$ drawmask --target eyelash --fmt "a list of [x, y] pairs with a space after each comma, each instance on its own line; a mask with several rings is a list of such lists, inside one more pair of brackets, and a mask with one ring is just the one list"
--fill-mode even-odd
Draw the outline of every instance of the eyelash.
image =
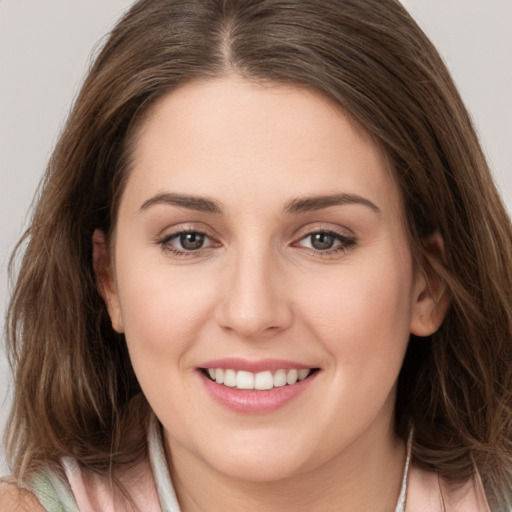
[[327, 257], [346, 252], [355, 246], [357, 242], [356, 238], [343, 235], [335, 231], [327, 229], [318, 229], [310, 232], [300, 238], [298, 242], [294, 242], [294, 246], [300, 242], [309, 238], [312, 243], [312, 237], [316, 235], [327, 235], [333, 237], [334, 239], [335, 246], [324, 250], [316, 249], [312, 247], [301, 247], [313, 256]]
[[[161, 246], [162, 250], [169, 252], [178, 257], [192, 257], [202, 255], [205, 251], [220, 245], [220, 243], [216, 241], [205, 232], [197, 229], [190, 228], [181, 230], [168, 235], [157, 241], [157, 244]], [[354, 237], [348, 237], [332, 230], [326, 229], [319, 229], [309, 232], [290, 245], [297, 247], [300, 242], [310, 238], [312, 243], [312, 237], [316, 235], [326, 235], [334, 238], [334, 243], [338, 242], [334, 247], [323, 250], [317, 249], [313, 247], [301, 247], [308, 253], [315, 256], [326, 257], [345, 252], [352, 248], [356, 245], [357, 241]], [[199, 235], [210, 241], [210, 245], [206, 247], [201, 246], [196, 250], [179, 249], [170, 243], [174, 240], [178, 240], [183, 236], [189, 234]]]
[[[196, 229], [189, 228], [191, 229], [183, 229], [168, 235], [157, 241], [157, 242], [165, 252], [169, 252], [178, 257], [192, 257], [197, 256], [219, 243], [213, 240], [206, 232]], [[170, 242], [188, 234], [193, 234], [201, 236], [212, 242], [211, 247], [201, 247], [196, 250], [192, 250], [180, 249], [172, 246]]]

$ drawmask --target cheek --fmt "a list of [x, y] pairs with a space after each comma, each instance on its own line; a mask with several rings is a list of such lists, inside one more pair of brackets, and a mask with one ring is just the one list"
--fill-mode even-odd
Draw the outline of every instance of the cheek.
[[148, 260], [144, 253], [139, 254], [133, 252], [117, 262], [118, 294], [127, 343], [134, 367], [145, 366], [161, 366], [170, 362], [174, 364], [185, 352], [186, 347], [193, 342], [212, 315], [213, 297], [215, 293], [214, 283], [201, 278], [192, 268], [174, 268], [165, 262], [165, 257], [159, 258], [157, 262]]
[[[144, 268], [134, 259], [118, 263], [119, 294], [125, 330], [125, 337], [133, 368], [144, 394], [153, 408], [172, 431], [180, 432], [182, 428], [182, 418], [197, 415], [198, 411], [193, 411], [196, 406], [183, 398], [187, 395], [186, 385], [188, 380], [184, 378], [194, 369], [190, 363], [190, 351], [211, 316], [210, 307], [212, 290], [198, 285], [197, 281], [189, 278], [180, 278], [180, 272], [171, 273], [168, 266], [149, 266], [150, 271], [142, 272], [133, 269]], [[189, 411], [185, 417], [183, 411]]]
[[317, 276], [306, 285], [308, 293], [303, 295], [302, 309], [310, 330], [315, 331], [339, 365], [347, 363], [351, 366], [379, 364], [377, 360], [386, 361], [396, 359], [399, 365], [408, 341], [411, 317], [412, 295], [412, 265], [407, 253], [398, 253], [388, 250], [378, 254], [370, 261], [362, 259], [341, 267], [336, 275]]

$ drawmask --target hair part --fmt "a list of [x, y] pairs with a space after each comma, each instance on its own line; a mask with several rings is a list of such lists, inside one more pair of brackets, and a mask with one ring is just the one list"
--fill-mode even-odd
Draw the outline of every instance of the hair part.
[[[135, 4], [115, 27], [88, 74], [48, 166], [33, 219], [12, 258], [26, 247], [7, 316], [6, 332], [10, 361], [15, 373], [14, 403], [8, 427], [8, 447], [13, 473], [22, 480], [41, 464], [57, 464], [60, 457], [68, 454], [90, 468], [100, 471], [141, 458], [145, 449], [141, 436], [125, 439], [126, 431], [142, 432], [147, 407], [132, 369], [123, 335], [115, 334], [98, 291], [92, 265], [92, 231], [99, 229], [111, 236], [130, 165], [136, 131], [149, 109], [160, 97], [193, 80], [215, 78], [229, 73], [260, 82], [276, 82], [309, 89], [323, 95], [363, 126], [392, 162], [395, 178], [402, 192], [407, 227], [414, 254], [444, 281], [452, 302], [442, 327], [427, 340], [412, 336], [399, 380], [396, 412], [398, 429], [411, 422], [415, 425], [414, 457], [456, 483], [468, 478], [478, 468], [492, 506], [501, 507], [512, 501], [512, 227], [489, 171], [468, 114], [442, 60], [423, 32], [396, 0], [189, 0], [144, 0]], [[444, 239], [444, 254], [439, 254], [427, 240], [435, 232]]]

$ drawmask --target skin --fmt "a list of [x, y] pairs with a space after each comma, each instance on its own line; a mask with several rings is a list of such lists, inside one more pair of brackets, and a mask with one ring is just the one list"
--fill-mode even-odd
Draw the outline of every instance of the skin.
[[0, 511], [11, 512], [45, 512], [45, 510], [33, 494], [26, 490], [18, 487], [14, 484], [6, 483], [0, 483]]
[[[95, 270], [116, 331], [125, 333], [133, 366], [145, 395], [162, 424], [170, 470], [183, 510], [324, 510], [393, 511], [398, 496], [405, 455], [404, 445], [393, 429], [396, 383], [410, 334], [427, 335], [438, 329], [445, 309], [435, 298], [436, 283], [414, 264], [405, 229], [400, 193], [386, 160], [363, 128], [326, 100], [302, 89], [279, 85], [264, 86], [229, 76], [214, 80], [193, 82], [158, 101], [139, 128], [129, 177], [120, 204], [117, 227], [109, 251], [101, 231], [94, 234]], [[320, 369], [303, 394], [273, 412], [258, 414], [236, 413], [211, 399], [196, 368], [207, 360], [237, 356], [252, 361], [270, 358], [290, 360]], [[358, 200], [292, 212], [289, 204], [299, 198], [344, 194]], [[163, 193], [209, 198], [221, 212], [202, 211], [160, 200]], [[177, 233], [186, 229], [206, 233], [204, 247], [184, 253]], [[335, 233], [333, 246], [328, 250], [314, 248], [312, 233]]]

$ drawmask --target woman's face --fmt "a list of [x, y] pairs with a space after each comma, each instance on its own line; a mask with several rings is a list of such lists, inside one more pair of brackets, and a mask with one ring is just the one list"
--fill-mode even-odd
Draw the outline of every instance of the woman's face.
[[102, 284], [115, 329], [125, 333], [132, 363], [145, 395], [163, 425], [167, 447], [175, 460], [187, 460], [220, 473], [255, 480], [272, 480], [308, 471], [375, 447], [379, 443], [392, 438], [396, 382], [411, 331], [421, 331], [425, 286], [423, 273], [415, 272], [404, 226], [400, 194], [385, 160], [367, 133], [326, 100], [304, 90], [278, 85], [258, 85], [233, 77], [191, 83], [161, 99], [139, 129], [129, 178], [120, 205], [113, 247], [113, 275]]

